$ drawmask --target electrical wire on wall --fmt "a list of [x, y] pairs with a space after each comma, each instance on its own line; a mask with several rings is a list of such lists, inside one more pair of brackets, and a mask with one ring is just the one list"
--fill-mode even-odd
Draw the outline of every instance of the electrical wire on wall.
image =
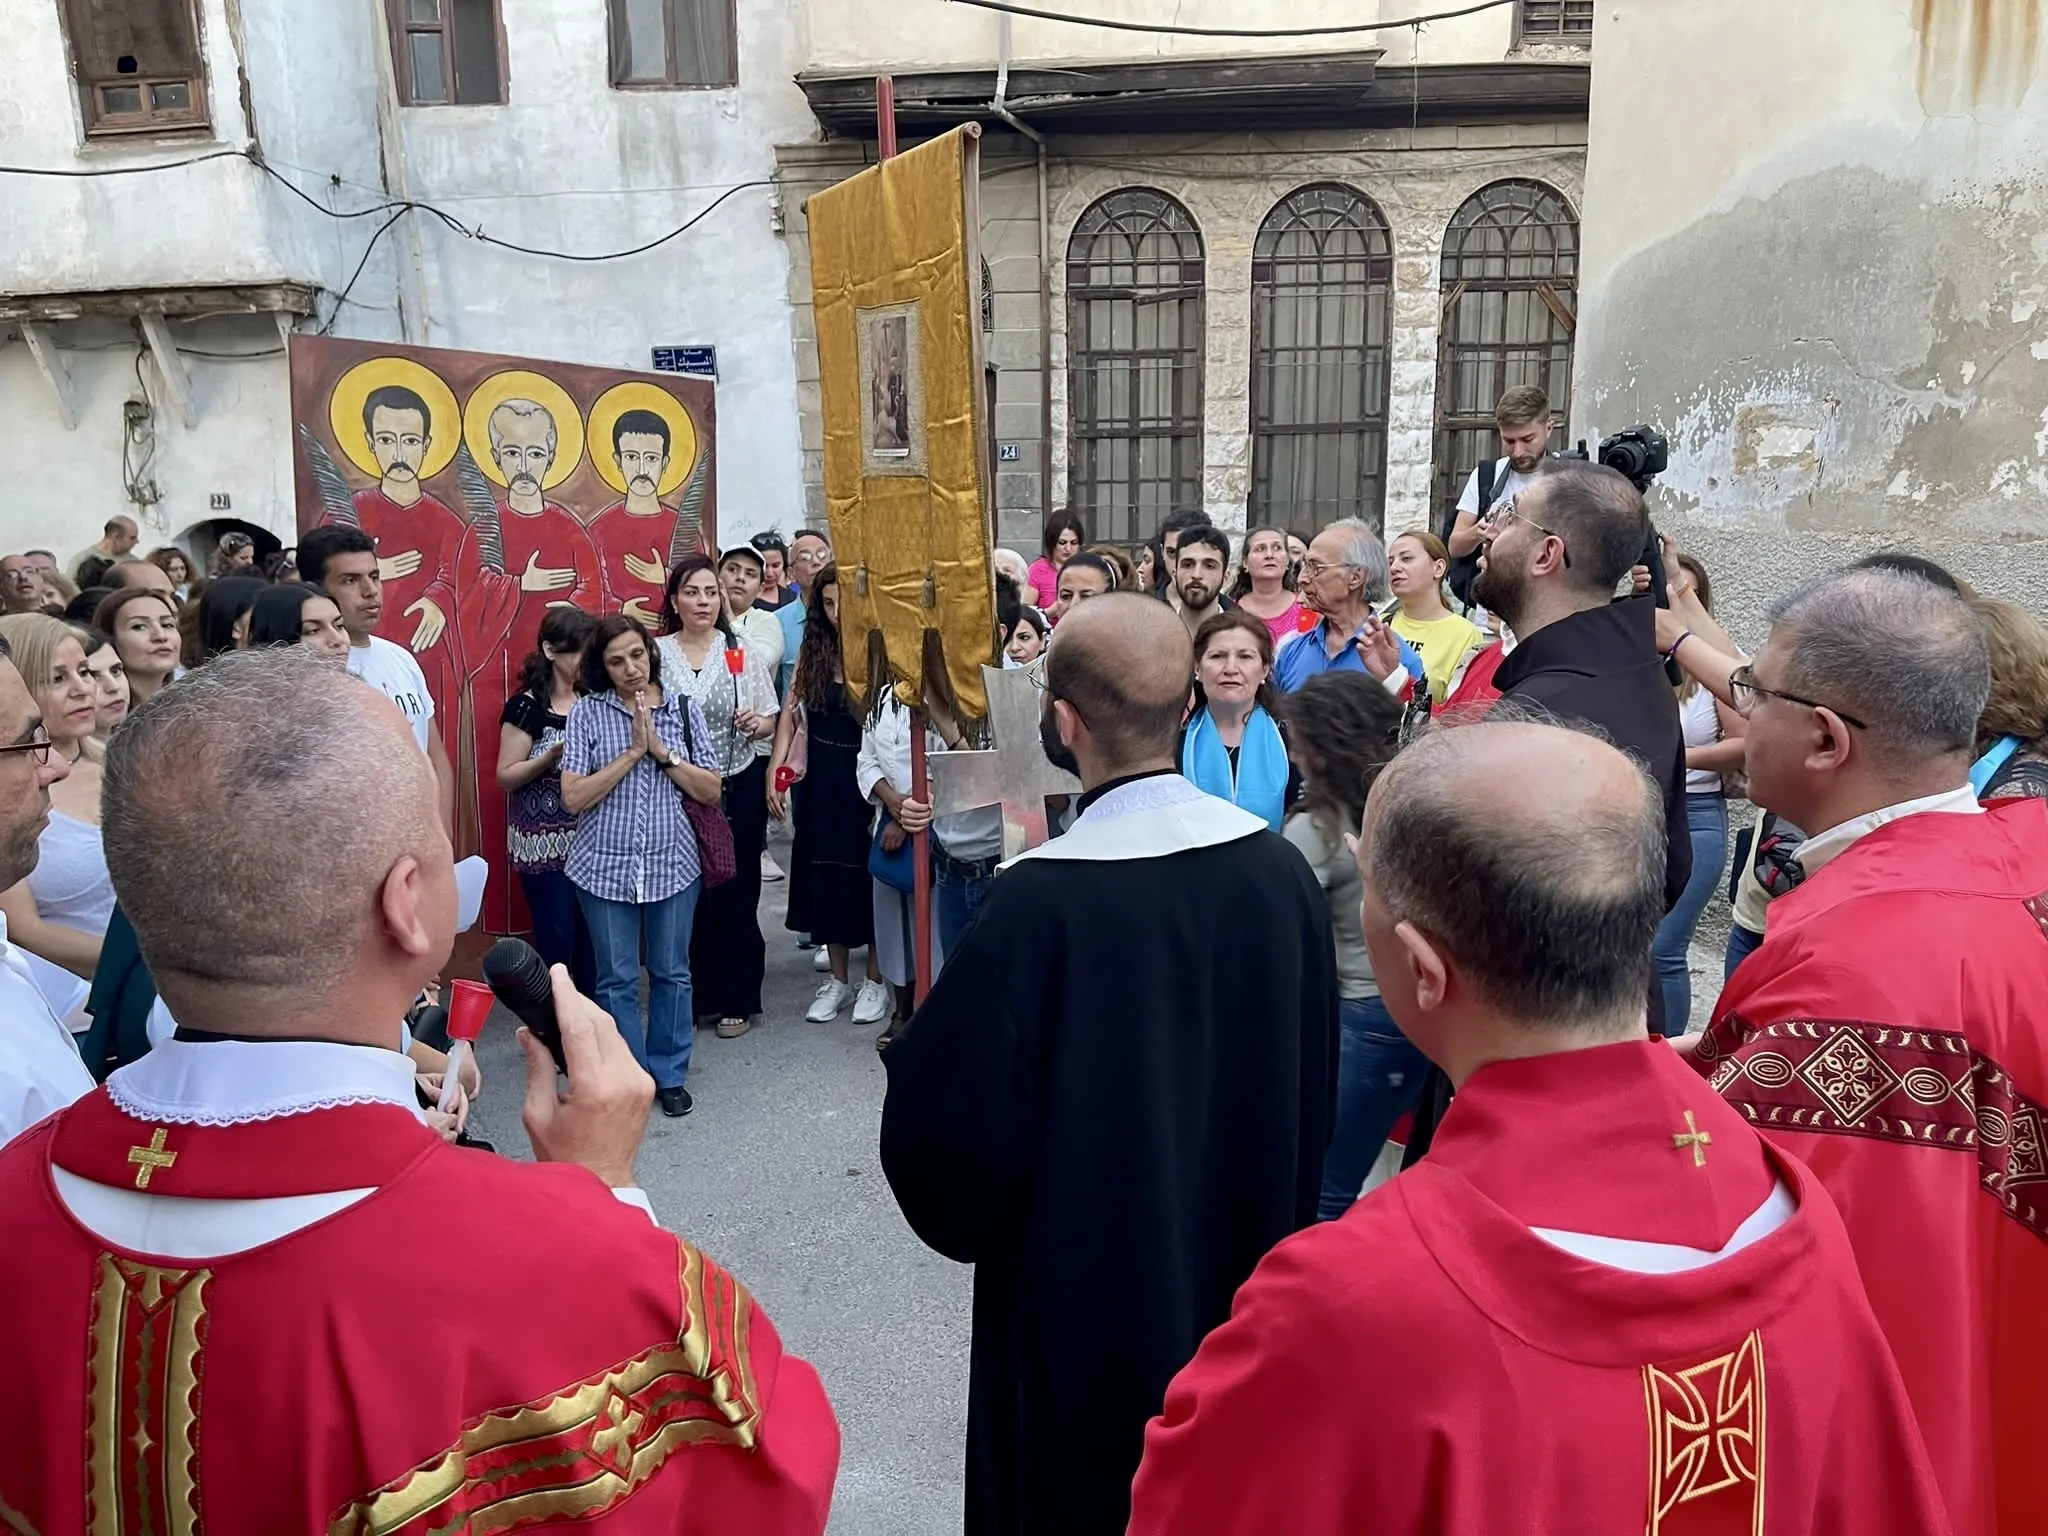
[[152, 475], [157, 453], [156, 410], [144, 369], [147, 346], [137, 341], [134, 367], [140, 400], [131, 400], [124, 406], [122, 422], [122, 478], [125, 493], [132, 504], [155, 520], [160, 494]]
[[1279, 39], [1338, 36], [1417, 26], [1464, 17], [1511, 4], [1517, 0], [1478, 0], [1463, 7], [1426, 14], [1361, 21], [1356, 23], [1274, 28], [1232, 28], [1195, 26], [1176, 23], [1148, 23], [1089, 16], [1019, 4], [1009, 0], [947, 0], [952, 3], [1018, 17], [1098, 29], [1161, 35], [1241, 39]]

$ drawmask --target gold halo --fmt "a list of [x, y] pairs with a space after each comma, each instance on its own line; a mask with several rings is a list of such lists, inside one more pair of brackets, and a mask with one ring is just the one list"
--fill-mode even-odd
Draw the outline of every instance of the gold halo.
[[613, 431], [619, 418], [628, 411], [642, 408], [660, 416], [670, 428], [671, 437], [668, 467], [657, 489], [658, 496], [668, 496], [685, 484], [697, 458], [697, 438], [692, 417], [677, 398], [654, 383], [627, 380], [605, 391], [592, 406], [589, 419], [589, 444], [592, 461], [605, 483], [623, 495], [628, 487], [617, 460]]
[[411, 390], [427, 403], [429, 444], [417, 477], [423, 482], [443, 472], [453, 460], [461, 438], [456, 427], [462, 416], [452, 391], [439, 376], [413, 359], [384, 355], [357, 364], [343, 375], [330, 394], [329, 421], [335, 443], [357, 468], [376, 479], [383, 474], [370, 450], [363, 418], [364, 405], [369, 395], [381, 387], [400, 386]]
[[551, 467], [542, 484], [544, 492], [566, 481], [579, 465], [584, 450], [584, 427], [582, 417], [570, 395], [553, 380], [531, 370], [515, 369], [496, 373], [483, 380], [470, 395], [464, 409], [464, 435], [474, 459], [490, 481], [503, 487], [507, 483], [491, 450], [487, 423], [495, 410], [508, 399], [530, 399], [551, 413], [557, 432], [557, 452]]

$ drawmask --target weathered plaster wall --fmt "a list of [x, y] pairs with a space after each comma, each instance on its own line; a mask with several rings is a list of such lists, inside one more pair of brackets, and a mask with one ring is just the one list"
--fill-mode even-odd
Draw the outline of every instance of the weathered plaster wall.
[[[1711, 8], [1633, 3], [1602, 9], [1593, 89], [1574, 429], [1584, 435], [1647, 419], [1670, 430], [1674, 463], [1658, 494], [1658, 516], [1701, 551], [1752, 639], [1761, 603], [1802, 576], [1884, 544], [1912, 545], [1988, 587], [2037, 598], [2048, 558], [2048, 158], [2048, 99], [2040, 85], [2043, 41], [2036, 0], [1725, 0]], [[1727, 48], [1726, 37], [1770, 34], [1769, 49]]]
[[[1018, 461], [998, 467], [998, 536], [1035, 553], [1044, 511], [1069, 499], [1066, 257], [1072, 230], [1091, 202], [1121, 186], [1144, 185], [1166, 192], [1187, 206], [1203, 236], [1206, 266], [1202, 500], [1217, 527], [1244, 528], [1250, 490], [1251, 256], [1258, 229], [1282, 196], [1305, 184], [1335, 180], [1353, 185], [1376, 201], [1393, 231], [1395, 271], [1385, 522], [1396, 530], [1430, 521], [1441, 243], [1451, 217], [1465, 199], [1491, 181], [1520, 176], [1550, 183], [1576, 205], [1582, 192], [1583, 129], [1573, 125], [1532, 124], [1279, 135], [1070, 139], [1056, 142], [1050, 170], [1053, 275], [1051, 496], [1046, 498], [1041, 477], [1039, 277], [1035, 171], [1031, 160], [992, 135], [984, 141], [983, 248], [993, 276], [995, 324], [989, 350], [1000, 372], [997, 434], [1020, 448]], [[818, 402], [805, 230], [796, 211], [805, 195], [860, 168], [861, 147], [822, 144], [781, 153], [790, 221], [792, 311], [796, 327], [807, 497], [821, 516]]]
[[[997, 53], [998, 14], [943, 0], [903, 0], [888, 6], [856, 5], [846, 0], [809, 0], [810, 66], [820, 70], [987, 68]], [[1102, 61], [1165, 58], [1233, 57], [1382, 48], [1406, 63], [1413, 55], [1414, 29], [1372, 28], [1325, 36], [1256, 39], [1204, 37], [1098, 28], [1018, 17], [1013, 23], [1013, 57], [1022, 61]], [[1423, 0], [1234, 0], [1069, 0], [1043, 7], [1108, 20], [1208, 28], [1273, 29], [1332, 26], [1404, 17], [1443, 8]], [[1427, 63], [1503, 57], [1513, 41], [1513, 6], [1505, 5], [1423, 28], [1420, 58]]]

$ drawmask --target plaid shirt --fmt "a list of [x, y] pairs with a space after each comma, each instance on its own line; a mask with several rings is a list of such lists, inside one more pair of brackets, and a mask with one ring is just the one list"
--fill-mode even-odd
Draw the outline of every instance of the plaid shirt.
[[[696, 840], [684, 812], [684, 794], [650, 755], [642, 757], [602, 800], [581, 813], [564, 869], [577, 888], [601, 899], [634, 904], [654, 904], [680, 893], [700, 878], [701, 864]], [[588, 776], [601, 770], [629, 749], [632, 735], [631, 709], [613, 691], [578, 698], [567, 717], [561, 771]], [[694, 701], [666, 689], [661, 703], [650, 710], [655, 736], [667, 752], [717, 773], [718, 769], [705, 722]], [[685, 708], [688, 713], [689, 752], [685, 745]]]

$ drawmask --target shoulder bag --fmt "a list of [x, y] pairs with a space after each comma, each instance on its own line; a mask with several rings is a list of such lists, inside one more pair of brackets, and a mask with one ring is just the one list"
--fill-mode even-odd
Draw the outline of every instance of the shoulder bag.
[[[703, 882], [707, 889], [719, 886], [734, 878], [737, 871], [737, 857], [731, 827], [721, 804], [705, 804], [678, 789], [683, 796], [685, 816], [697, 841]], [[687, 758], [695, 765], [694, 747], [690, 723], [690, 701], [684, 697], [680, 712]]]

